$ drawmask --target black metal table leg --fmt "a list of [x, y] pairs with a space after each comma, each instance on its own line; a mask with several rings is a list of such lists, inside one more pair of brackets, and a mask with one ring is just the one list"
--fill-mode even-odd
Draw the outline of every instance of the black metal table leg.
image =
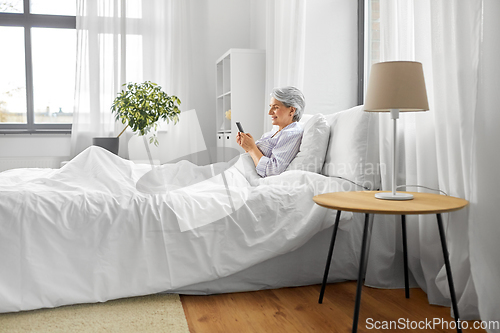
[[447, 275], [448, 282], [449, 286], [452, 305], [455, 317], [456, 326], [457, 328], [457, 332], [462, 332], [461, 325], [461, 320], [460, 322], [456, 296], [454, 286], [452, 275], [451, 267], [449, 259], [449, 255], [447, 247], [446, 240], [441, 214], [436, 214], [443, 253]]
[[405, 294], [406, 298], [410, 298], [409, 282], [408, 267], [407, 241], [406, 222], [406, 217], [405, 215], [401, 215], [402, 232], [403, 242], [404, 265], [404, 270], [405, 290]]
[[322, 285], [319, 298], [319, 304], [321, 304], [323, 299], [324, 293], [326, 286], [328, 276], [332, 257], [335, 240], [338, 229], [341, 212], [342, 211], [338, 210], [336, 216], [335, 224], [333, 229], [331, 241], [329, 250], [326, 264], [325, 269]]
[[361, 299], [361, 295], [363, 282], [363, 278], [365, 274], [365, 258], [367, 250], [367, 244], [369, 221], [369, 215], [367, 212], [365, 215], [365, 219], [363, 235], [361, 252], [360, 257], [360, 261], [358, 273], [358, 277], [357, 286], [355, 306], [353, 320], [352, 332], [354, 333], [357, 332], [360, 305]]

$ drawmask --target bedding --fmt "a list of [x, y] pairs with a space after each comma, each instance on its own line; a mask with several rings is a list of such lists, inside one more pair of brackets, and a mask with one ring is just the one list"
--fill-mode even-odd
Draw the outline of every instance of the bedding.
[[371, 190], [380, 189], [381, 183], [380, 184], [381, 174], [386, 170], [380, 165], [378, 135], [378, 116], [374, 113], [363, 111], [363, 104], [347, 110], [331, 114], [326, 117], [327, 121], [330, 126], [330, 135], [323, 168], [322, 174], [332, 177], [340, 177], [350, 180], [354, 186], [351, 190], [359, 190], [366, 189]]
[[302, 117], [307, 119], [304, 124], [304, 131], [300, 147], [299, 152], [289, 165], [286, 170], [301, 170], [319, 173], [323, 166], [328, 145], [330, 133], [330, 127], [325, 118], [322, 114], [317, 114], [310, 117]]
[[[229, 163], [200, 166], [184, 161], [155, 168], [125, 160], [99, 147], [90, 147], [60, 169], [17, 169], [0, 173], [0, 268], [0, 313], [80, 303], [100, 302], [112, 299], [163, 292], [186, 290], [205, 293], [207, 284], [216, 284], [277, 258], [282, 258], [299, 249], [322, 230], [332, 226], [335, 212], [315, 205], [311, 198], [317, 194], [350, 188], [344, 180], [301, 170], [287, 171], [277, 176], [259, 178], [250, 166], [251, 160], [244, 154]], [[349, 232], [352, 214], [342, 214], [340, 229]]]

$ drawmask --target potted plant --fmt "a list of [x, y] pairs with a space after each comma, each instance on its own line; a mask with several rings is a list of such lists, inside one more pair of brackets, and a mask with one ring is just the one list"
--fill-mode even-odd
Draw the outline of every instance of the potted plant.
[[[180, 110], [178, 107], [181, 103], [180, 99], [175, 96], [168, 96], [157, 84], [150, 81], [140, 83], [125, 83], [126, 89], [122, 90], [115, 99], [111, 107], [111, 111], [115, 114], [115, 119], [127, 125], [116, 138], [93, 138], [93, 144], [100, 146], [109, 150], [116, 154], [118, 153], [118, 139], [129, 126], [135, 134], [136, 133], [142, 136], [147, 134], [153, 129], [157, 130], [157, 123], [160, 119], [168, 121], [172, 120], [175, 124], [179, 119]], [[152, 133], [149, 142], [158, 145], [156, 134]]]

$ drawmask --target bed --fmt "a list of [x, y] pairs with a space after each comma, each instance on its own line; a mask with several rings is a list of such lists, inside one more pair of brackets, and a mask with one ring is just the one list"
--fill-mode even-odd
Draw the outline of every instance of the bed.
[[[379, 188], [380, 180], [378, 157], [377, 118], [358, 107], [326, 116], [318, 115], [304, 117], [305, 132], [299, 153], [287, 170], [279, 176], [261, 178], [256, 174], [249, 156], [242, 154], [231, 162], [199, 167], [186, 161], [156, 167], [135, 164], [97, 147], [88, 148], [60, 169], [13, 169], [0, 174], [0, 312], [13, 312], [81, 303], [102, 302], [113, 299], [164, 292], [191, 294], [211, 294], [305, 285], [320, 283], [326, 258], [330, 232], [324, 230], [332, 227], [335, 212], [314, 204], [311, 198], [319, 193]], [[362, 220], [357, 214], [343, 214], [336, 247], [337, 254], [332, 264], [329, 282], [356, 279]]]

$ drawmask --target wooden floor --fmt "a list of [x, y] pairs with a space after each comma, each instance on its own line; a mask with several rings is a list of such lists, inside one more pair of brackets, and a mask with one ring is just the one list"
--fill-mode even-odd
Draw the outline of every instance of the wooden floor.
[[[318, 304], [320, 285], [311, 286], [205, 296], [192, 296], [182, 295], [181, 299], [191, 333], [226, 332], [232, 333], [257, 332], [351, 332], [356, 286], [356, 281], [328, 284], [323, 304]], [[442, 329], [441, 324], [431, 329], [374, 329], [378, 326], [394, 321], [398, 324], [409, 321], [409, 325], [418, 325], [421, 320], [424, 326], [426, 321], [440, 320], [452, 324], [449, 308], [429, 305], [425, 293], [419, 289], [411, 289], [410, 299], [406, 299], [402, 289], [388, 290], [363, 287], [358, 332], [457, 332], [453, 329]], [[462, 332], [485, 332], [487, 331], [467, 329]], [[472, 327], [472, 321], [467, 324]]]

